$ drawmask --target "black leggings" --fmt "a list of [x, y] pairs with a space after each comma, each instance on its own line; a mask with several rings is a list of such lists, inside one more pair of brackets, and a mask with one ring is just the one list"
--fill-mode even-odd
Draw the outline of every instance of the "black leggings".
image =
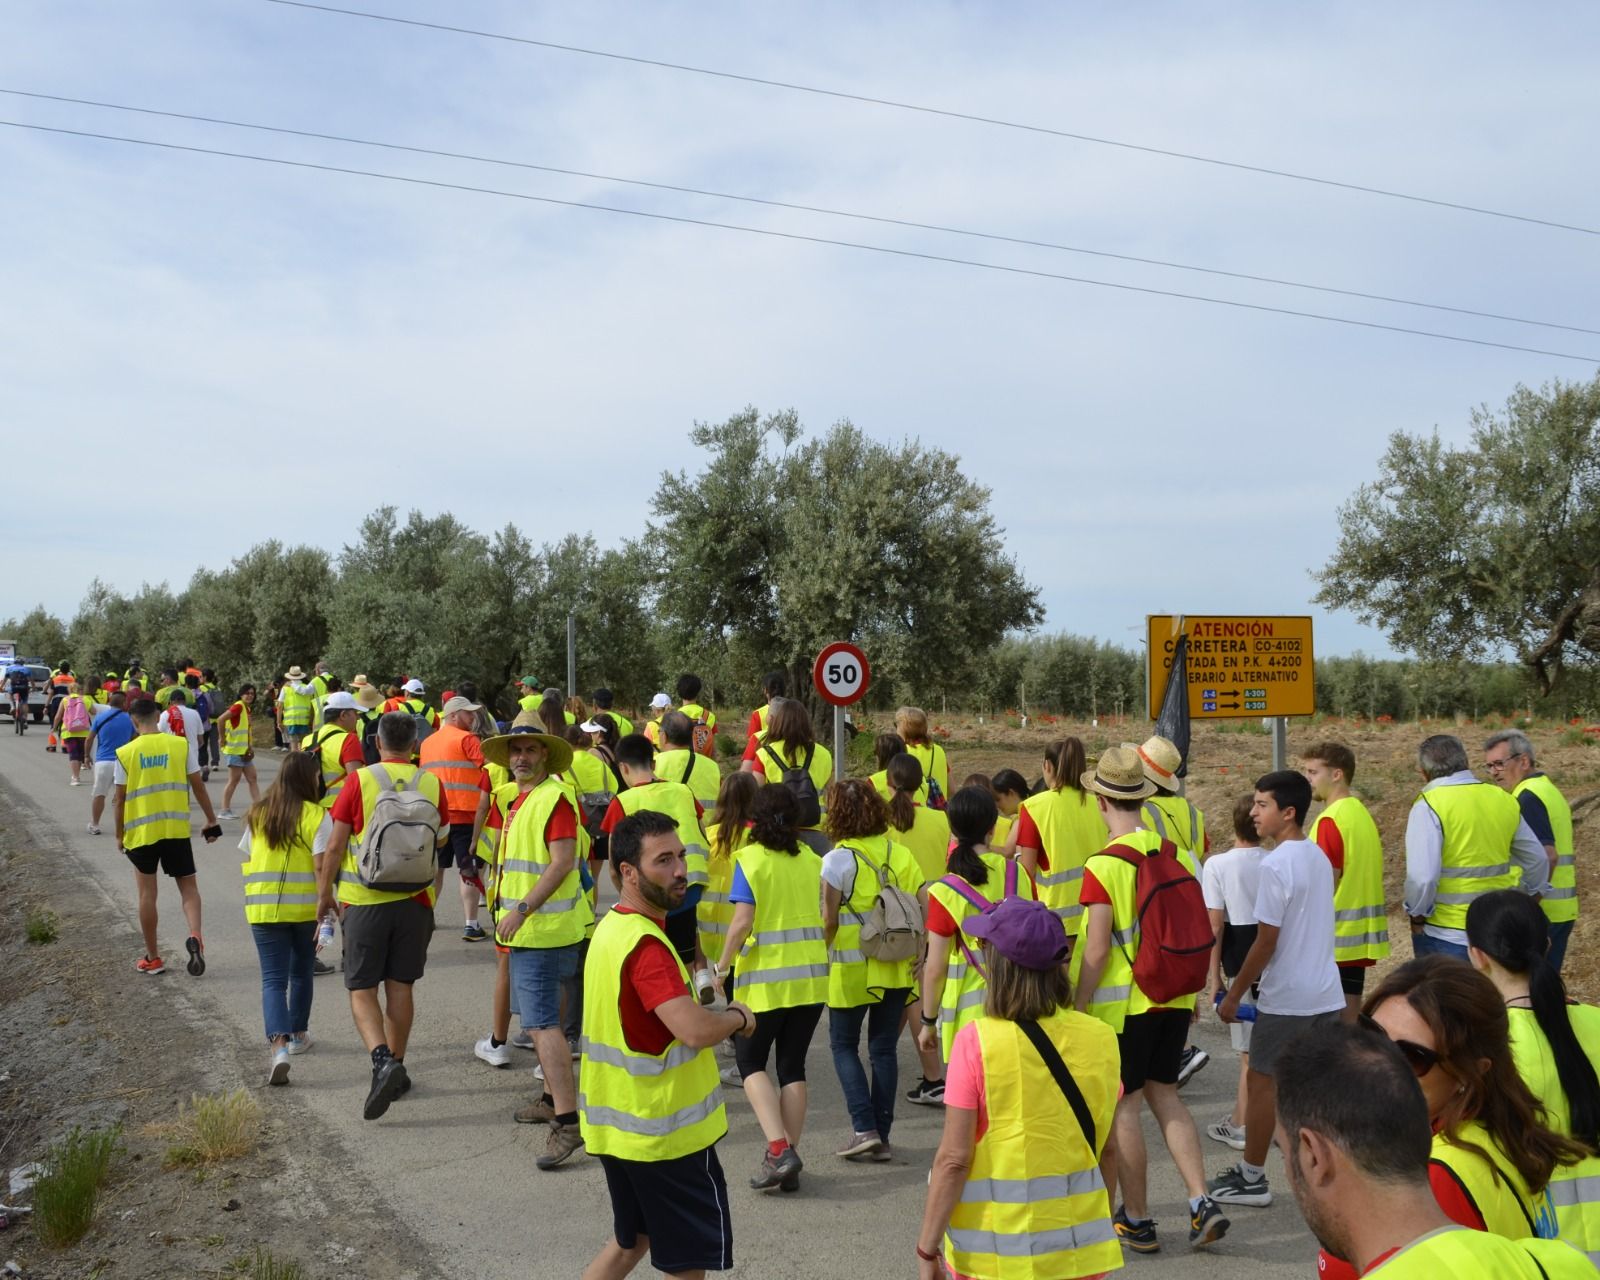
[[736, 1061], [741, 1079], [765, 1069], [770, 1052], [776, 1047], [776, 1074], [780, 1087], [793, 1083], [803, 1083], [806, 1079], [806, 1055], [824, 1006], [818, 1004], [767, 1010], [755, 1013], [755, 1030], [749, 1038], [737, 1037], [734, 1041]]

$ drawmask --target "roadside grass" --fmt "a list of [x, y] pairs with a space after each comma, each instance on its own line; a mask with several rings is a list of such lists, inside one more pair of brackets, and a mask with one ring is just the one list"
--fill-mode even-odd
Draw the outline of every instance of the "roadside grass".
[[60, 921], [56, 913], [46, 908], [35, 906], [28, 908], [25, 919], [25, 935], [29, 943], [43, 945], [56, 941], [59, 935]]
[[213, 1095], [192, 1095], [187, 1107], [180, 1103], [173, 1144], [167, 1150], [165, 1162], [168, 1167], [208, 1165], [242, 1157], [255, 1151], [260, 1139], [261, 1117], [259, 1103], [243, 1088], [230, 1093]]
[[251, 1280], [304, 1280], [304, 1271], [298, 1262], [279, 1260], [269, 1251], [258, 1246], [255, 1253], [251, 1275]]
[[89, 1133], [77, 1128], [49, 1148], [41, 1163], [44, 1169], [33, 1185], [32, 1227], [37, 1238], [50, 1248], [64, 1248], [83, 1238], [92, 1224], [99, 1191], [109, 1173], [111, 1161], [118, 1148], [121, 1127]]

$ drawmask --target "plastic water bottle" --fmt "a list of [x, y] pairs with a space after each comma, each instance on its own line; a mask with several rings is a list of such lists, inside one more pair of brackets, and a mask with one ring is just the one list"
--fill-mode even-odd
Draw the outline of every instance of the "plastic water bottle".
[[317, 934], [316, 943], [316, 952], [319, 954], [334, 941], [336, 927], [334, 916], [330, 915], [321, 920]]
[[[1236, 1016], [1239, 1021], [1253, 1023], [1257, 1018], [1257, 1008], [1253, 1003], [1241, 1001], [1238, 1007]], [[1218, 991], [1214, 1000], [1214, 1007], [1219, 1008], [1225, 997], [1225, 992]]]

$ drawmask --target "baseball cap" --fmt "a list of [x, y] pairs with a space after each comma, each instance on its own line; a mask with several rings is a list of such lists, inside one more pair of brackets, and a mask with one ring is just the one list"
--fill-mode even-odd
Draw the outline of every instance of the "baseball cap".
[[653, 710], [659, 710], [670, 709], [672, 705], [671, 698], [665, 693], [659, 693], [653, 696], [650, 705]]
[[1059, 966], [1067, 956], [1067, 939], [1062, 921], [1044, 903], [1018, 897], [1007, 897], [994, 906], [963, 921], [962, 930], [971, 937], [988, 940], [995, 950], [1020, 967], [1043, 971]]
[[482, 709], [481, 705], [461, 696], [454, 696], [447, 700], [441, 709], [441, 716], [447, 716], [459, 712], [476, 712]]
[[404, 691], [408, 693], [421, 694], [426, 692], [425, 685], [419, 679], [413, 678], [406, 681], [402, 687]]
[[337, 712], [350, 711], [357, 711], [361, 709], [354, 696], [346, 691], [337, 691], [327, 695], [323, 705], [325, 711]]

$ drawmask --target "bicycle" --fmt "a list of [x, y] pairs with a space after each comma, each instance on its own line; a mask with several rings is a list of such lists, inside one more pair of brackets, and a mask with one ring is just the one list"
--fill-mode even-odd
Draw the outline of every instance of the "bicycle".
[[11, 696], [11, 708], [14, 725], [14, 733], [19, 735], [26, 733], [26, 722], [28, 711], [28, 698], [27, 694], [13, 689]]

